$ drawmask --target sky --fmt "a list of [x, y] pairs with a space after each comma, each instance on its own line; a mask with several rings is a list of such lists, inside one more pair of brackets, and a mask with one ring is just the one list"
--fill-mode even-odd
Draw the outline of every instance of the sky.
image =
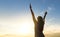
[[37, 17], [38, 16], [42, 16], [43, 17], [44, 16], [44, 12], [47, 11], [48, 13], [46, 17], [46, 18], [45, 22], [46, 20], [44, 28], [44, 33], [54, 32], [52, 33], [60, 32], [60, 0], [0, 0], [0, 34], [23, 34], [23, 35], [27, 34], [25, 35], [30, 34], [34, 34], [34, 24], [32, 20], [32, 18], [29, 7], [29, 6], [31, 2], [32, 8], [33, 9], [36, 19]]

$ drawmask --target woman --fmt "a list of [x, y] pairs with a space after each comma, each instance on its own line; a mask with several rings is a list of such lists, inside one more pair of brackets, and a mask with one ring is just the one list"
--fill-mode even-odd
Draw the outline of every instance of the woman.
[[37, 17], [37, 21], [35, 18], [34, 13], [32, 9], [31, 4], [30, 5], [30, 10], [32, 15], [33, 21], [35, 25], [35, 37], [45, 37], [43, 33], [44, 24], [45, 22], [45, 18], [47, 14], [47, 12], [45, 12], [45, 14], [43, 18], [40, 16]]

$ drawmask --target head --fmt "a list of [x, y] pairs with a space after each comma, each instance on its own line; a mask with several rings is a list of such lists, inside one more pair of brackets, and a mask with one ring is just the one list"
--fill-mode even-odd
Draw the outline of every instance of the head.
[[38, 16], [37, 18], [38, 22], [42, 21], [43, 20], [41, 16]]

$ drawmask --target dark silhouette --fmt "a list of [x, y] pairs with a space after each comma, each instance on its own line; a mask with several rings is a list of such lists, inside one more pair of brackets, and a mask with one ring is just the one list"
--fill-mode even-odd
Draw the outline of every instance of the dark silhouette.
[[43, 18], [40, 16], [37, 17], [37, 20], [35, 19], [34, 12], [33, 12], [31, 4], [30, 5], [30, 10], [32, 15], [33, 21], [35, 25], [35, 37], [45, 37], [43, 33], [44, 24], [45, 22], [45, 18], [47, 14], [47, 10], [45, 13], [44, 17]]

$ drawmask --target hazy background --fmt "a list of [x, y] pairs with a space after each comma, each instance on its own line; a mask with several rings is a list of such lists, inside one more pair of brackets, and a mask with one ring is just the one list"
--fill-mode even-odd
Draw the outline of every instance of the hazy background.
[[31, 2], [33, 10], [36, 18], [38, 17], [36, 16], [40, 16], [39, 15], [43, 17], [44, 15], [44, 13], [47, 9], [48, 13], [46, 19], [46, 21], [44, 29], [44, 33], [46, 36], [47, 37], [60, 37], [60, 0], [0, 0], [0, 37], [8, 37], [6, 36], [11, 37], [34, 37], [34, 26], [31, 15], [29, 8], [29, 5]]

